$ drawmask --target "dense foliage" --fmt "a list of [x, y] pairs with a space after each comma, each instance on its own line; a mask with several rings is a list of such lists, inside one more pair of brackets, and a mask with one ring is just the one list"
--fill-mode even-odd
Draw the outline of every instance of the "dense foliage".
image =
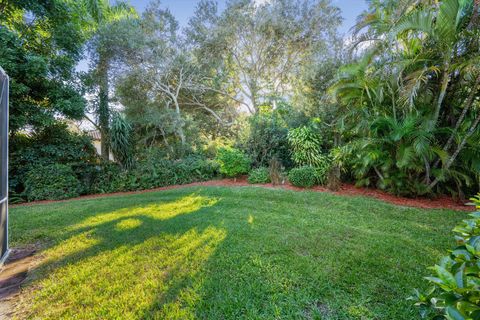
[[321, 149], [321, 140], [319, 136], [309, 127], [305, 126], [293, 129], [288, 132], [288, 140], [290, 144], [292, 152], [292, 158], [295, 163], [300, 166], [305, 165], [311, 166], [315, 167], [320, 165], [325, 162], [325, 158], [322, 154]]
[[[68, 128], [66, 124], [60, 123], [42, 129], [30, 135], [22, 134], [18, 134], [13, 137], [10, 142], [11, 147], [9, 171], [9, 185], [10, 191], [18, 195], [23, 195], [26, 187], [26, 176], [30, 171], [34, 171], [37, 166], [65, 165], [73, 170], [77, 178], [81, 181], [85, 181], [85, 193], [88, 188], [87, 184], [90, 178], [89, 169], [95, 164], [96, 160], [95, 152], [89, 137], [71, 132]], [[47, 187], [49, 182], [47, 178], [44, 182]], [[28, 198], [28, 194], [24, 195]]]
[[70, 166], [59, 164], [52, 164], [50, 165], [41, 165], [35, 166], [26, 174], [25, 181], [25, 195], [29, 201], [40, 200], [57, 200], [70, 198], [80, 195], [81, 187], [80, 181], [76, 177]]
[[218, 172], [218, 168], [215, 163], [200, 156], [193, 155], [180, 160], [168, 160], [163, 158], [163, 156], [155, 153], [149, 153], [139, 160], [133, 168], [127, 171], [116, 165], [108, 164], [101, 167], [92, 185], [92, 192], [97, 193], [106, 193], [124, 191], [142, 190], [173, 185], [178, 185], [201, 181], [209, 180], [215, 177]]
[[479, 67], [479, 7], [477, 1], [468, 0], [418, 1], [409, 0], [397, 1], [371, 1], [369, 10], [359, 17], [354, 45], [358, 52], [358, 58], [341, 68], [337, 79], [331, 90], [343, 115], [337, 118], [336, 128], [343, 136], [344, 151], [350, 156], [349, 168], [356, 182], [361, 185], [373, 185], [399, 194], [416, 195], [439, 193], [448, 193], [462, 197], [466, 193], [471, 194], [478, 189], [480, 166], [479, 124], [480, 120], [479, 95], [480, 73]]
[[42, 129], [55, 123], [58, 116], [79, 120], [84, 116], [85, 102], [74, 71], [75, 64], [80, 60], [83, 44], [85, 40], [83, 30], [84, 24], [81, 13], [81, 9], [62, 0], [42, 1], [26, 1], [15, 0], [0, 2], [0, 65], [10, 77], [10, 131], [12, 136], [26, 127]]
[[[434, 286], [427, 294], [422, 294], [417, 290], [415, 296], [411, 298], [417, 301], [416, 305], [419, 307], [422, 318], [433, 319], [449, 319], [453, 320], [468, 319], [475, 319], [479, 317], [480, 311], [480, 212], [470, 213], [470, 219], [465, 220], [454, 228], [456, 242], [457, 246], [451, 251], [449, 255], [444, 257], [439, 264], [430, 269], [435, 273], [426, 279]], [[478, 210], [480, 210], [480, 194], [472, 200], [476, 205]]]
[[[399, 195], [416, 196], [448, 194], [461, 198], [477, 193], [480, 183], [480, 59], [479, 3], [473, 0], [374, 0], [359, 18], [350, 41], [343, 41], [336, 31], [341, 22], [339, 10], [328, 0], [271, 1], [233, 0], [222, 6], [211, 0], [200, 0], [188, 24], [182, 29], [171, 12], [158, 1], [153, 1], [140, 13], [125, 1], [86, 0], [18, 1], [0, 2], [0, 65], [11, 77], [10, 166], [10, 192], [12, 199], [27, 198], [25, 179], [32, 166], [60, 164], [70, 167], [81, 185], [80, 193], [132, 190], [207, 179], [214, 176], [210, 160], [215, 158], [221, 175], [232, 177], [249, 173], [251, 167], [268, 168], [274, 184], [283, 182], [283, 172], [315, 169], [314, 183], [338, 189], [342, 181], [380, 188]], [[80, 131], [97, 131], [91, 136], [100, 136], [100, 155], [96, 155], [90, 140]], [[75, 67], [83, 57], [89, 62], [85, 72], [78, 72]]]

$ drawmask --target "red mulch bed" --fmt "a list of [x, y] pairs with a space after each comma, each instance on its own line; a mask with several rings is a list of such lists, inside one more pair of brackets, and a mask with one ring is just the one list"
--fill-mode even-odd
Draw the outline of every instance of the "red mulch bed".
[[[327, 192], [339, 195], [354, 196], [364, 196], [374, 198], [393, 204], [403, 206], [430, 209], [447, 209], [470, 212], [475, 211], [475, 207], [466, 205], [466, 204], [446, 196], [437, 197], [432, 199], [428, 198], [409, 198], [396, 196], [380, 190], [354, 186], [350, 184], [343, 184], [338, 191], [332, 191], [324, 187], [316, 186], [307, 190], [318, 192]], [[88, 195], [66, 200], [54, 201], [48, 200], [31, 202], [13, 205], [10, 207], [50, 203], [81, 199], [92, 199], [102, 197], [136, 194], [181, 188], [193, 186], [253, 186], [247, 182], [246, 177], [243, 177], [236, 180], [230, 179], [214, 180], [203, 182], [199, 182], [182, 185], [177, 185], [139, 191], [110, 193], [108, 194], [102, 194]], [[307, 189], [298, 188], [287, 183], [280, 186], [275, 186], [271, 184], [254, 185], [269, 188], [278, 188], [299, 191], [304, 191]]]

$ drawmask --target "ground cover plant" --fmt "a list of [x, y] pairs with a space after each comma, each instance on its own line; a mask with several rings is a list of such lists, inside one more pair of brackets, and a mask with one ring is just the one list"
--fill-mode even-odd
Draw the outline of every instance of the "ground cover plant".
[[11, 208], [11, 244], [16, 247], [37, 242], [43, 246], [41, 263], [32, 270], [29, 283], [24, 287], [21, 303], [18, 307], [19, 315], [39, 319], [110, 319], [117, 318], [140, 319], [253, 319], [415, 319], [418, 311], [407, 298], [414, 288], [426, 289], [429, 285], [418, 280], [428, 274], [427, 267], [434, 264], [452, 244], [450, 230], [466, 214], [445, 210], [429, 210], [401, 207], [362, 197], [345, 197], [321, 193], [265, 189], [256, 187], [190, 187], [180, 189], [131, 195], [98, 198]]

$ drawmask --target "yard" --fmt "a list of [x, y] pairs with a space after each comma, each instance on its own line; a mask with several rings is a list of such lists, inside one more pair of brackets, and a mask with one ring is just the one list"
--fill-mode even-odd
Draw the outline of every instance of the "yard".
[[407, 299], [414, 288], [425, 288], [429, 285], [423, 279], [428, 273], [427, 267], [433, 265], [453, 244], [451, 229], [466, 213], [443, 210], [427, 210], [396, 206], [364, 197], [348, 197], [308, 191], [300, 192], [254, 187], [188, 187], [174, 190], [15, 207], [10, 210], [11, 245], [15, 247], [36, 243], [42, 247], [40, 261], [23, 290], [17, 310], [20, 318], [51, 319], [360, 319], [414, 319], [418, 312]]

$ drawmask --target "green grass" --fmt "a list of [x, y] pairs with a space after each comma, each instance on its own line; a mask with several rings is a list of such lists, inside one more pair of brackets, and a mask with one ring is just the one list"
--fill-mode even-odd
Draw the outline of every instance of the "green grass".
[[417, 312], [406, 299], [415, 287], [426, 288], [423, 278], [428, 273], [427, 266], [433, 265], [444, 252], [453, 245], [451, 229], [466, 214], [444, 210], [426, 210], [401, 207], [362, 197], [343, 197], [324, 193], [284, 191], [250, 187], [239, 188], [195, 187], [160, 192], [82, 200], [14, 208], [10, 209], [11, 239], [13, 247], [38, 242], [44, 246], [42, 263], [35, 269], [23, 295], [21, 308], [27, 317], [38, 319], [327, 319], [415, 319]]

